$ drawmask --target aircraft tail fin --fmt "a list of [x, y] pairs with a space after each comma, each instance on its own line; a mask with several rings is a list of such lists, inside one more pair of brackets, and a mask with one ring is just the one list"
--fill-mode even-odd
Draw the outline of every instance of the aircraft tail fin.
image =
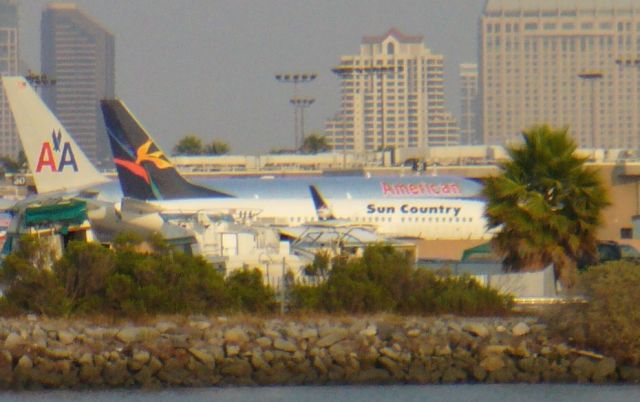
[[3, 76], [2, 81], [4, 89], [30, 169], [33, 175], [37, 193], [43, 193], [60, 192], [85, 188], [106, 182], [109, 180], [97, 170], [64, 127], [42, 100], [32, 86], [22, 77]]
[[329, 205], [318, 189], [314, 184], [309, 187], [316, 212], [319, 220], [322, 221], [334, 220], [336, 219]]
[[211, 198], [232, 197], [228, 194], [200, 186], [187, 181], [176, 169], [146, 131], [121, 100], [115, 99], [106, 99], [101, 101], [101, 106], [104, 117], [110, 144], [122, 191], [125, 197], [141, 200], [152, 200], [194, 198]]

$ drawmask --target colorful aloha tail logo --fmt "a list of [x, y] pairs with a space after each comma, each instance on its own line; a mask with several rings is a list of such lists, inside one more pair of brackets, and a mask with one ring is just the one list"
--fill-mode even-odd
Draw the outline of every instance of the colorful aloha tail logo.
[[115, 163], [125, 168], [134, 174], [144, 179], [146, 183], [150, 184], [150, 178], [148, 172], [143, 166], [143, 162], [149, 162], [156, 166], [159, 169], [164, 169], [171, 168], [172, 164], [167, 160], [162, 151], [158, 150], [152, 152], [148, 152], [153, 144], [152, 140], [148, 140], [137, 149], [135, 162], [133, 162], [117, 158], [113, 159]]
[[78, 167], [73, 150], [69, 141], [62, 143], [62, 136], [60, 128], [57, 131], [54, 129], [51, 134], [51, 141], [47, 141], [43, 142], [41, 148], [36, 167], [36, 173], [41, 173], [46, 167], [52, 172], [62, 172], [68, 167], [72, 168], [74, 172], [78, 172]]

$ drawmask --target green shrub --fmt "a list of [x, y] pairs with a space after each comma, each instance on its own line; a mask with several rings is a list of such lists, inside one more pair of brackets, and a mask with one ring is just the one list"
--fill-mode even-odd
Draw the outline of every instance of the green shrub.
[[23, 236], [20, 240], [20, 247], [14, 252], [5, 257], [3, 261], [0, 276], [5, 287], [0, 305], [4, 313], [15, 314], [27, 311], [50, 315], [63, 315], [70, 312], [70, 301], [66, 296], [63, 288], [50, 268], [54, 258], [54, 251], [45, 240], [31, 236]]
[[626, 261], [616, 261], [593, 267], [580, 274], [577, 291], [588, 299], [586, 304], [569, 305], [552, 312], [549, 319], [552, 329], [556, 330], [564, 337], [570, 338], [579, 346], [595, 349], [615, 358], [619, 363], [640, 364], [640, 304], [640, 264]]
[[389, 246], [377, 245], [366, 248], [362, 258], [350, 258], [339, 257], [334, 260], [326, 282], [316, 287], [297, 284], [291, 291], [290, 305], [293, 310], [317, 310], [329, 312], [363, 313], [380, 312], [397, 312], [407, 314], [443, 313], [472, 314], [502, 314], [508, 312], [512, 305], [512, 298], [480, 285], [470, 277], [439, 277], [430, 271], [414, 269], [409, 258]]
[[274, 291], [264, 283], [262, 273], [257, 269], [250, 270], [248, 269], [242, 269], [231, 273], [225, 281], [231, 301], [231, 306], [237, 310], [255, 313], [262, 313], [271, 312], [275, 310], [276, 303]]

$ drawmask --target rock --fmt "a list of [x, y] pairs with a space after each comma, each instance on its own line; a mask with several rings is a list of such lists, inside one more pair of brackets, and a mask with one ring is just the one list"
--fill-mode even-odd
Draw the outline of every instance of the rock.
[[213, 367], [215, 363], [214, 357], [206, 352], [206, 351], [196, 348], [189, 348], [188, 351], [195, 359], [204, 364], [208, 367]]
[[230, 343], [241, 344], [247, 343], [249, 341], [249, 337], [244, 329], [237, 327], [225, 330], [224, 337], [225, 341]]
[[489, 331], [486, 326], [481, 323], [477, 323], [471, 322], [472, 323], [468, 323], [463, 326], [463, 330], [476, 336], [479, 337], [483, 338], [489, 335]]
[[252, 373], [253, 369], [250, 363], [244, 360], [237, 359], [230, 362], [225, 362], [221, 369], [221, 373], [226, 375], [230, 375], [235, 377], [242, 378], [249, 377]]
[[623, 381], [628, 382], [634, 384], [640, 384], [640, 367], [632, 366], [621, 366], [619, 369], [620, 377]]
[[177, 328], [177, 324], [173, 322], [163, 321], [156, 323], [155, 328], [161, 333], [165, 333], [172, 330]]
[[438, 356], [448, 356], [452, 354], [452, 351], [450, 346], [447, 344], [445, 345], [438, 345], [435, 349], [435, 355]]
[[87, 352], [88, 353], [85, 353], [77, 360], [79, 364], [84, 365], [93, 365], [94, 361], [93, 356], [92, 354]]
[[422, 331], [420, 329], [414, 328], [407, 331], [407, 336], [411, 338], [415, 338], [419, 336], [420, 335]]
[[500, 356], [494, 355], [490, 355], [482, 360], [479, 365], [485, 370], [490, 373], [501, 369], [505, 366], [505, 362]]
[[4, 344], [5, 348], [9, 348], [10, 349], [16, 347], [16, 346], [24, 344], [24, 340], [21, 336], [17, 334], [12, 332], [6, 338], [4, 342]]
[[325, 335], [317, 341], [316, 346], [321, 347], [325, 347], [330, 346], [344, 339], [348, 336], [348, 331], [343, 328], [333, 327], [331, 331], [327, 331]]
[[380, 353], [385, 356], [386, 356], [395, 361], [399, 362], [403, 360], [401, 352], [397, 351], [392, 348], [385, 347], [381, 349], [380, 348]]
[[603, 382], [611, 376], [615, 375], [616, 371], [616, 363], [615, 359], [611, 358], [604, 358], [596, 363], [594, 371], [592, 378], [594, 382], [599, 382], [597, 383]]
[[68, 345], [74, 342], [76, 337], [75, 335], [70, 332], [66, 331], [58, 331], [58, 340], [64, 345]]
[[359, 332], [360, 335], [368, 337], [372, 337], [376, 336], [377, 332], [377, 328], [375, 324], [371, 324]]
[[272, 344], [272, 339], [268, 337], [260, 337], [256, 339], [256, 343], [262, 348], [264, 349], [270, 347]]
[[371, 368], [360, 371], [356, 376], [355, 381], [359, 383], [376, 384], [387, 382], [390, 380], [389, 372], [383, 369], [375, 368]]
[[127, 327], [120, 330], [116, 335], [116, 339], [126, 344], [132, 343], [141, 340], [143, 332], [143, 328], [137, 327]]
[[292, 342], [281, 338], [278, 338], [274, 340], [273, 346], [275, 349], [283, 351], [292, 353], [296, 351], [298, 349], [296, 345]]
[[306, 328], [300, 333], [301, 338], [306, 339], [316, 339], [318, 336], [318, 332], [316, 328]]
[[240, 351], [240, 347], [238, 345], [228, 344], [227, 344], [225, 348], [226, 350], [226, 355], [229, 357], [234, 357], [238, 355]]
[[517, 336], [516, 337], [525, 335], [529, 333], [530, 331], [530, 326], [523, 322], [519, 322], [519, 323], [515, 325], [512, 329], [512, 332], [513, 336]]
[[487, 345], [483, 350], [484, 355], [495, 354], [502, 354], [509, 350], [509, 346], [504, 345], [500, 345], [490, 344], [492, 345]]
[[571, 365], [571, 372], [577, 377], [578, 381], [582, 382], [586, 382], [590, 380], [593, 375], [595, 371], [595, 364], [588, 358], [584, 356], [579, 356]]
[[211, 323], [207, 321], [199, 320], [197, 321], [191, 321], [189, 324], [190, 326], [199, 330], [206, 330], [210, 328], [211, 327]]
[[17, 367], [23, 370], [30, 370], [33, 366], [33, 362], [29, 356], [25, 355], [24, 355], [18, 360]]

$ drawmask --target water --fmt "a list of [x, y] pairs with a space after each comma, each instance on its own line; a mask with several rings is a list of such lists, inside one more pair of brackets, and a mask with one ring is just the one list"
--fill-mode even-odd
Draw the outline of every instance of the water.
[[584, 402], [605, 401], [609, 402], [628, 401], [640, 401], [640, 385], [571, 385], [541, 384], [532, 385], [514, 384], [512, 385], [480, 385], [376, 386], [266, 387], [245, 387], [177, 389], [155, 391], [133, 390], [77, 391], [40, 391], [8, 392], [0, 393], [0, 402], [10, 401], [22, 402], [55, 401], [102, 402], [112, 401], [125, 402], [167, 402], [171, 401], [190, 402], [210, 401], [221, 402], [237, 402], [244, 401], [265, 402], [288, 401], [331, 402], [346, 402], [409, 401], [458, 402], [511, 401], [526, 402], [577, 401]]

